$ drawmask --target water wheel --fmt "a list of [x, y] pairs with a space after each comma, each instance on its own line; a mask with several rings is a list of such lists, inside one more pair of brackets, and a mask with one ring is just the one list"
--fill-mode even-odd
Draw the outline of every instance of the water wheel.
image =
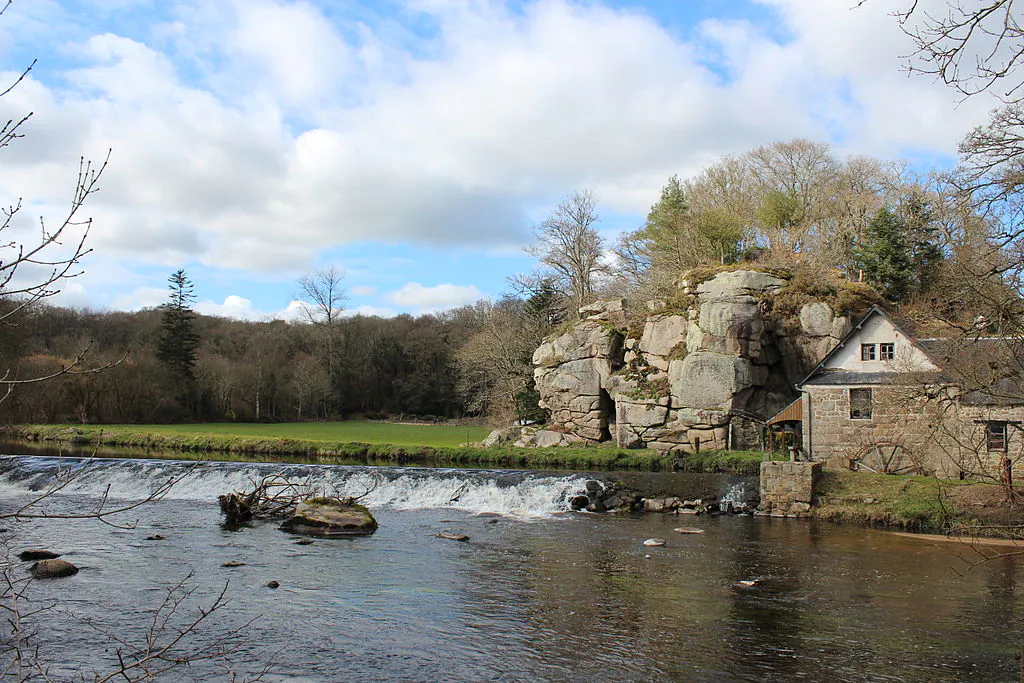
[[878, 442], [867, 446], [850, 462], [853, 469], [862, 469], [881, 474], [902, 474], [914, 471], [917, 467], [904, 447], [897, 443]]

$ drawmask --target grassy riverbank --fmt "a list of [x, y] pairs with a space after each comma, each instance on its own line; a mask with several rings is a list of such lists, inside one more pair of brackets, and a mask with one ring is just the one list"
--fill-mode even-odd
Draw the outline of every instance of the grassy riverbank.
[[663, 455], [655, 451], [621, 449], [607, 446], [529, 449], [508, 447], [488, 448], [461, 445], [484, 438], [488, 429], [479, 427], [353, 421], [325, 423], [259, 424], [222, 423], [175, 425], [28, 425], [5, 427], [0, 436], [13, 441], [46, 446], [73, 446], [81, 448], [119, 448], [174, 453], [176, 457], [243, 460], [248, 459], [268, 460], [276, 456], [313, 462], [362, 462], [379, 464], [546, 469], [730, 472], [757, 474], [762, 453], [711, 451], [683, 458]]
[[853, 523], [917, 531], [973, 536], [1020, 537], [1024, 530], [1024, 507], [1007, 503], [1002, 487], [988, 482], [950, 481], [920, 476], [903, 476], [841, 471], [825, 471], [822, 475], [813, 512], [815, 518], [834, 522]]

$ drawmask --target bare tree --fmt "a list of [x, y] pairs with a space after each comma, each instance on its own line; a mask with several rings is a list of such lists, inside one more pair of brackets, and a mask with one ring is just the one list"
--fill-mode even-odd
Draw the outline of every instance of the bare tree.
[[304, 275], [298, 282], [300, 289], [296, 296], [306, 322], [311, 323], [319, 333], [319, 340], [322, 346], [322, 359], [327, 370], [329, 383], [333, 391], [335, 386], [339, 365], [337, 356], [340, 344], [341, 318], [347, 298], [347, 294], [343, 286], [345, 271], [332, 266]]
[[305, 319], [312, 324], [335, 326], [344, 310], [344, 304], [347, 300], [347, 294], [343, 286], [345, 275], [344, 271], [332, 266], [303, 276], [298, 282], [300, 289], [297, 295]]
[[604, 241], [594, 228], [599, 220], [596, 198], [590, 190], [574, 192], [559, 202], [551, 216], [535, 228], [536, 243], [526, 248], [526, 253], [538, 259], [542, 273], [538, 279], [554, 280], [571, 299], [573, 307], [577, 310], [591, 301], [593, 295], [595, 277], [607, 270], [601, 262], [605, 247]]
[[458, 351], [456, 358], [459, 371], [459, 389], [466, 398], [468, 409], [484, 413], [504, 424], [517, 419], [529, 419], [538, 411], [531, 356], [551, 326], [543, 315], [530, 316], [529, 303], [507, 298], [495, 303], [486, 302], [479, 305], [484, 316], [481, 326]]
[[[991, 92], [1007, 103], [1020, 102], [1024, 96], [1019, 68], [1024, 60], [1024, 32], [1019, 14], [1020, 5], [1014, 9], [1014, 0], [989, 0], [965, 3], [961, 0], [948, 2], [943, 13], [935, 14], [923, 9], [919, 0], [915, 0], [894, 13], [900, 26], [914, 41], [916, 50], [908, 59], [907, 68], [912, 72], [935, 76], [967, 98], [983, 92]], [[859, 7], [870, 0], [860, 0]]]

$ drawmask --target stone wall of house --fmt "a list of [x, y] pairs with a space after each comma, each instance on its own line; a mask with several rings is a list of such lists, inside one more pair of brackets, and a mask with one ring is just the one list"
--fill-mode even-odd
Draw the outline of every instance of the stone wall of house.
[[[1024, 406], [988, 406], [960, 405], [958, 409], [955, 422], [948, 420], [940, 422], [938, 430], [941, 438], [945, 443], [944, 453], [954, 454], [955, 465], [966, 477], [987, 476], [998, 477], [1003, 465], [1003, 459], [1007, 458], [1011, 465], [1011, 474], [1014, 480], [1024, 480]], [[990, 421], [1007, 423], [1006, 451], [989, 451], [986, 435], [986, 423]]]
[[767, 461], [760, 465], [760, 502], [757, 514], [784, 517], [798, 517], [808, 515], [812, 507], [815, 488], [824, 463], [818, 462], [789, 462]]
[[936, 455], [935, 413], [931, 405], [910, 395], [906, 388], [875, 385], [872, 389], [872, 418], [850, 418], [850, 386], [809, 386], [804, 401], [804, 449], [814, 460], [825, 461], [829, 467], [848, 469], [862, 468], [876, 471], [933, 473], [946, 465]]
[[580, 310], [582, 320], [564, 333], [543, 343], [534, 354], [535, 376], [542, 406], [550, 410], [553, 424], [538, 435], [550, 442], [549, 432], [560, 435], [558, 442], [614, 440], [621, 447], [689, 452], [711, 448], [758, 448], [757, 419], [768, 419], [797, 396], [794, 385], [850, 330], [850, 321], [823, 302], [813, 301], [800, 307], [798, 319], [781, 321], [764, 313], [772, 308], [771, 301], [789, 282], [772, 274], [750, 270], [723, 272], [705, 282], [684, 285], [683, 297], [690, 305], [672, 310], [653, 302], [646, 317], [631, 320], [621, 300], [597, 303]]
[[[964, 406], [953, 400], [940, 404], [914, 395], [915, 387], [873, 385], [872, 390], [872, 415], [870, 419], [854, 419], [850, 417], [849, 386], [809, 386], [804, 403], [804, 449], [816, 460], [825, 461], [829, 467], [920, 473], [951, 478], [981, 476], [998, 476], [1004, 456], [1011, 460], [1014, 479], [1024, 479], [1024, 431], [1012, 424], [1024, 421], [1024, 408], [1017, 406]], [[988, 451], [985, 428], [986, 421], [1008, 422], [1006, 453]]]

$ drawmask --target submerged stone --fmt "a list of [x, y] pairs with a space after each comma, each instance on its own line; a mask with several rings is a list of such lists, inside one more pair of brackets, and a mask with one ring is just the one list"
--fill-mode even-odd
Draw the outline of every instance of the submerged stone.
[[376, 520], [366, 507], [344, 499], [332, 498], [314, 498], [299, 503], [294, 514], [282, 523], [280, 529], [289, 532], [322, 537], [362, 535], [369, 535], [375, 532], [378, 527]]
[[666, 540], [659, 538], [648, 538], [643, 543], [645, 546], [658, 547], [666, 545]]

